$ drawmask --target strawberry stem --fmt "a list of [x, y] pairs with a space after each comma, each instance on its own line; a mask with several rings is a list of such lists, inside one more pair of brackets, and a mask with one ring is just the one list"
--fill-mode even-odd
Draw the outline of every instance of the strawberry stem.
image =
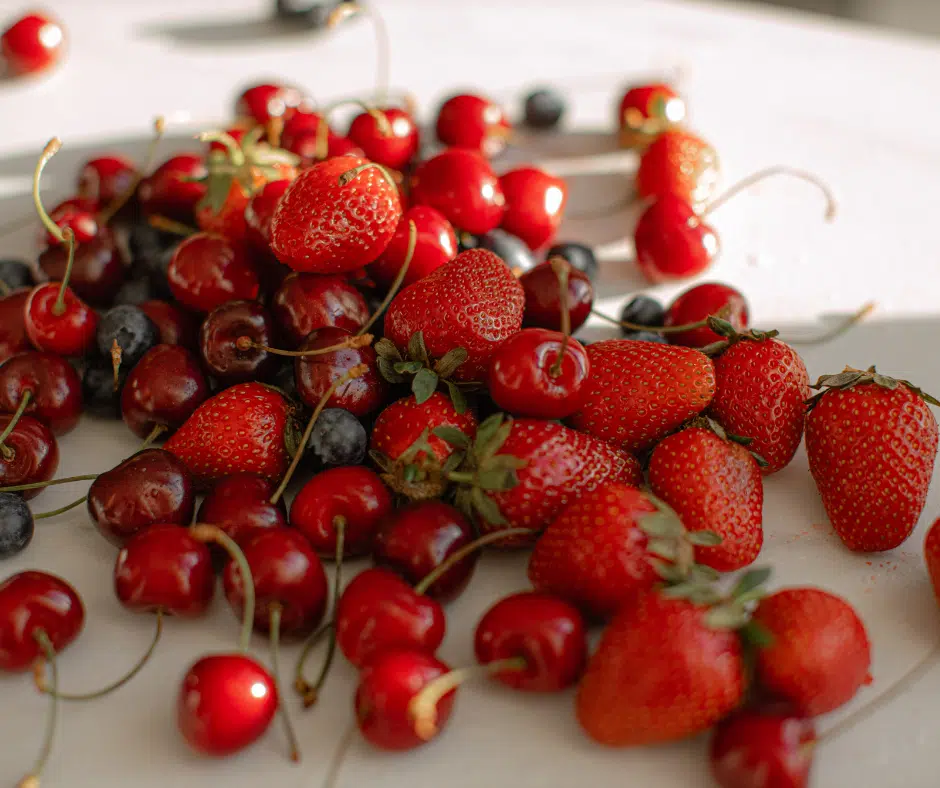
[[350, 17], [356, 15], [364, 15], [368, 17], [372, 24], [375, 36], [376, 56], [376, 103], [383, 104], [388, 93], [390, 66], [390, 47], [388, 31], [383, 17], [371, 6], [361, 5], [354, 2], [343, 2], [336, 7], [328, 18], [328, 27], [333, 28]]
[[100, 212], [97, 218], [101, 225], [107, 224], [134, 196], [140, 184], [153, 165], [155, 160], [157, 151], [165, 130], [165, 119], [159, 115], [153, 122], [154, 135], [150, 143], [142, 165], [135, 174], [131, 182], [121, 195], [117, 196], [105, 209]]
[[196, 137], [199, 141], [206, 142], [217, 142], [223, 145], [228, 155], [229, 160], [233, 167], [238, 168], [243, 167], [246, 163], [245, 154], [237, 141], [230, 135], [223, 131], [210, 131], [200, 133]]
[[818, 188], [822, 193], [826, 201], [825, 221], [833, 221], [837, 212], [837, 202], [832, 192], [826, 183], [814, 174], [785, 166], [774, 166], [754, 173], [737, 182], [715, 199], [701, 212], [700, 216], [704, 217], [712, 213], [744, 190], [765, 179], [781, 175], [785, 175], [809, 182]]
[[58, 669], [55, 649], [46, 633], [42, 630], [36, 630], [32, 635], [42, 650], [44, 659], [49, 665], [51, 674], [50, 693], [50, 704], [42, 748], [30, 773], [18, 784], [18, 788], [38, 788], [42, 772], [51, 754], [57, 724], [59, 701], [57, 690], [58, 686]]
[[148, 224], [155, 229], [183, 237], [187, 237], [197, 233], [197, 229], [185, 224], [160, 215], [148, 216]]
[[409, 220], [409, 236], [408, 245], [404, 261], [384, 299], [364, 326], [359, 329], [359, 334], [367, 332], [387, 308], [400, 288], [403, 282], [413, 258], [416, 246], [417, 234], [416, 224], [413, 220]]
[[346, 186], [362, 172], [371, 168], [377, 169], [392, 188], [397, 195], [398, 187], [390, 173], [385, 167], [374, 162], [366, 162], [339, 175], [339, 186]]
[[478, 550], [484, 547], [514, 536], [529, 536], [533, 535], [533, 530], [525, 528], [510, 528], [499, 531], [494, 531], [484, 535], [465, 545], [450, 555], [416, 584], [414, 588], [415, 594], [424, 595], [432, 585], [463, 560]]
[[279, 648], [282, 612], [282, 607], [280, 603], [274, 603], [270, 609], [270, 655], [273, 678], [277, 695], [279, 699], [278, 705], [280, 714], [284, 724], [285, 731], [289, 746], [290, 760], [296, 763], [301, 761], [300, 750], [295, 730], [281, 689]]
[[350, 337], [337, 344], [331, 346], [301, 351], [291, 351], [274, 348], [255, 342], [249, 336], [242, 336], [237, 338], [235, 343], [236, 349], [243, 351], [254, 349], [262, 350], [275, 355], [289, 357], [304, 357], [315, 356], [348, 349], [357, 349], [371, 344], [373, 337], [370, 333]]
[[7, 446], [5, 442], [17, 425], [23, 415], [32, 398], [32, 390], [26, 389], [23, 393], [20, 401], [10, 421], [0, 435], [0, 454], [5, 461], [12, 461], [15, 456], [15, 452], [11, 447]]
[[566, 259], [557, 255], [552, 257], [549, 262], [558, 279], [559, 289], [559, 299], [561, 314], [561, 331], [563, 335], [562, 345], [554, 364], [550, 367], [549, 374], [553, 377], [558, 377], [561, 373], [563, 360], [570, 340], [571, 326], [570, 313], [568, 300], [568, 286], [570, 266]]

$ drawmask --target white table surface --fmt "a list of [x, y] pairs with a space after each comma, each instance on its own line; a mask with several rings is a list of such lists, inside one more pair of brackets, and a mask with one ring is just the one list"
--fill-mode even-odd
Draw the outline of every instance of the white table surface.
[[[848, 312], [872, 297], [880, 304], [875, 317], [846, 337], [804, 353], [811, 375], [874, 363], [940, 393], [938, 261], [935, 206], [940, 169], [940, 103], [935, 102], [940, 43], [783, 13], [694, 3], [541, 0], [381, 1], [393, 39], [393, 83], [411, 89], [429, 115], [440, 97], [462, 85], [491, 92], [516, 112], [520, 91], [535, 82], [553, 83], [566, 91], [571, 107], [568, 128], [607, 130], [621, 83], [680, 68], [694, 126], [714, 142], [723, 158], [726, 183], [763, 165], [785, 163], [816, 171], [833, 183], [842, 208], [836, 224], [822, 224], [820, 198], [804, 184], [779, 181], [744, 195], [714, 217], [726, 252], [708, 276], [729, 281], [747, 293], [758, 325], [807, 331], [820, 325], [820, 315]], [[58, 134], [66, 146], [48, 170], [49, 195], [66, 196], [78, 161], [119, 139], [138, 151], [154, 114], [162, 113], [178, 124], [227, 119], [237, 87], [268, 75], [300, 83], [322, 100], [370, 90], [373, 70], [372, 36], [366, 22], [355, 22], [328, 37], [274, 36], [259, 20], [269, 8], [262, 0], [127, 2], [123, 0], [49, 0], [68, 28], [73, 45], [68, 63], [46, 81], [0, 85], [0, 221], [28, 212], [28, 174], [47, 137]], [[181, 673], [199, 654], [231, 646], [237, 630], [227, 605], [219, 598], [207, 620], [169, 623], [163, 644], [145, 674], [106, 700], [64, 707], [55, 754], [43, 780], [46, 786], [203, 786], [318, 786], [350, 716], [354, 671], [340, 659], [316, 709], [304, 715], [290, 699], [304, 752], [302, 766], [287, 763], [280, 725], [244, 755], [220, 762], [190, 755], [175, 728], [174, 705]], [[572, 715], [572, 695], [528, 698], [492, 685], [464, 687], [449, 729], [436, 743], [406, 756], [380, 754], [358, 741], [344, 765], [339, 786], [449, 786], [697, 788], [708, 785], [703, 738], [657, 749], [601, 750], [583, 737]], [[801, 452], [790, 467], [766, 482], [764, 562], [777, 567], [777, 584], [814, 583], [846, 596], [862, 614], [873, 640], [875, 684], [855, 701], [862, 704], [927, 652], [938, 635], [938, 616], [920, 554], [925, 525], [940, 513], [940, 488], [935, 482], [920, 529], [900, 549], [880, 556], [850, 555], [830, 530]], [[0, 578], [31, 567], [55, 571], [76, 584], [88, 608], [86, 630], [60, 661], [63, 685], [72, 691], [100, 686], [134, 662], [149, 641], [153, 620], [124, 612], [112, 596], [111, 573], [115, 550], [100, 538], [81, 509], [41, 525], [29, 550], [0, 566]], [[819, 751], [814, 786], [925, 788], [936, 784], [939, 668], [887, 709]], [[486, 555], [468, 592], [449, 607], [449, 633], [440, 654], [455, 666], [472, 660], [472, 630], [482, 610], [502, 595], [526, 587], [523, 557]], [[0, 784], [9, 785], [29, 766], [39, 743], [46, 705], [25, 676], [0, 677]], [[567, 225], [563, 236], [603, 245], [605, 306], [614, 311], [622, 294], [642, 287], [628, 260], [629, 214]], [[88, 421], [61, 442], [61, 475], [103, 470], [134, 450], [135, 441], [122, 425]], [[628, 158], [572, 181], [574, 209], [605, 204], [622, 195], [633, 162]], [[568, 134], [542, 145], [539, 156], [610, 150], [602, 134]], [[77, 485], [52, 489], [35, 501], [37, 511], [55, 508], [83, 492]], [[0, 241], [1, 252], [28, 252], [32, 234], [27, 231]], [[21, 10], [19, 2], [0, 0], [0, 20]], [[668, 298], [677, 287], [653, 290]], [[286, 673], [295, 652], [286, 649]]]

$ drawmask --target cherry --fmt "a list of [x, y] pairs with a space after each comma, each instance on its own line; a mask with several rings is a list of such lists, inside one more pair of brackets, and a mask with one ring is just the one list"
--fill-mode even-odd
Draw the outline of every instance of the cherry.
[[[523, 321], [525, 326], [549, 329], [559, 332], [562, 328], [561, 292], [558, 277], [551, 263], [544, 263], [523, 274], [519, 279], [525, 293], [525, 309]], [[586, 322], [592, 311], [594, 299], [594, 288], [588, 275], [569, 265], [567, 277], [567, 303], [572, 333], [576, 331]]]
[[551, 242], [561, 223], [567, 201], [568, 189], [564, 180], [535, 167], [521, 167], [503, 174], [499, 180], [505, 199], [506, 206], [501, 225], [502, 229], [520, 238], [533, 250], [540, 249]]
[[258, 254], [270, 255], [270, 227], [274, 212], [280, 199], [291, 183], [287, 178], [268, 182], [250, 198], [245, 209], [245, 218], [247, 226], [247, 239]]
[[[72, 198], [61, 203], [50, 211], [50, 217], [60, 229], [70, 229], [79, 244], [88, 243], [97, 236], [101, 229], [97, 220], [95, 210], [90, 210], [77, 204], [82, 198]], [[47, 231], [44, 235], [44, 242], [49, 248], [59, 244], [57, 237]]]
[[344, 277], [336, 275], [320, 275], [304, 273], [295, 273], [288, 276], [274, 295], [271, 306], [274, 317], [287, 341], [293, 346], [299, 345], [312, 332], [323, 327], [334, 326], [354, 333], [369, 320], [369, 308], [361, 293]]
[[702, 206], [712, 197], [717, 187], [719, 178], [719, 162], [714, 148], [700, 137], [683, 130], [667, 130], [655, 138], [642, 155], [636, 177], [636, 191], [639, 198], [659, 198], [670, 194], [696, 208]]
[[[76, 295], [94, 306], [102, 306], [110, 303], [125, 280], [127, 271], [112, 232], [107, 227], [99, 229], [98, 234], [86, 242], [78, 245], [75, 251], [69, 281], [70, 286]], [[69, 252], [63, 244], [50, 247], [40, 254], [38, 262], [40, 267], [51, 280], [63, 281], [69, 264]]]
[[407, 210], [403, 215], [389, 244], [379, 258], [368, 267], [369, 272], [380, 286], [387, 288], [391, 286], [401, 269], [407, 256], [411, 221], [415, 224], [417, 235], [413, 256], [401, 286], [407, 286], [422, 278], [453, 259], [457, 254], [457, 239], [453, 228], [441, 212], [429, 206], [417, 205]]
[[439, 141], [448, 146], [474, 149], [488, 157], [492, 157], [503, 151], [511, 133], [512, 127], [502, 108], [488, 99], [472, 94], [461, 94], [452, 97], [445, 101], [440, 108], [436, 122], [436, 134]]
[[235, 117], [252, 125], [266, 126], [273, 118], [288, 119], [296, 108], [302, 104], [305, 96], [296, 88], [280, 84], [262, 83], [247, 88], [238, 96], [235, 106]]
[[29, 294], [24, 309], [24, 324], [27, 335], [35, 348], [65, 356], [82, 356], [94, 347], [98, 319], [95, 312], [68, 288], [63, 289], [59, 283], [48, 283], [35, 287]]
[[[6, 487], [45, 482], [53, 478], [59, 464], [59, 450], [55, 437], [48, 427], [37, 419], [22, 415], [22, 409], [14, 415], [0, 414], [0, 486]], [[24, 499], [32, 499], [42, 491], [42, 486], [20, 492]], [[23, 401], [28, 402], [28, 396]]]
[[20, 18], [0, 35], [0, 50], [5, 68], [10, 75], [24, 75], [42, 72], [56, 64], [65, 51], [65, 35], [61, 24], [44, 14], [32, 13]]
[[420, 164], [413, 175], [410, 195], [413, 205], [428, 205], [439, 210], [456, 229], [481, 236], [501, 224], [505, 207], [505, 198], [498, 179], [485, 158], [475, 151], [457, 148], [447, 150]]
[[[274, 340], [274, 327], [272, 318], [260, 303], [252, 301], [229, 301], [213, 310], [205, 319], [200, 330], [200, 350], [202, 359], [210, 374], [222, 383], [227, 385], [255, 380], [266, 380], [272, 377], [279, 365], [277, 357], [259, 346], [270, 346]], [[252, 342], [249, 346], [240, 341], [246, 337]]]
[[206, 544], [194, 538], [188, 529], [176, 524], [157, 523], [131, 536], [118, 553], [113, 573], [115, 593], [123, 606], [131, 610], [141, 612], [161, 612], [182, 617], [197, 617], [206, 612], [214, 596], [215, 581], [210, 552]]
[[30, 543], [34, 534], [34, 522], [30, 509], [22, 497], [13, 493], [0, 493], [0, 559], [9, 558], [23, 551]]
[[167, 160], [141, 182], [138, 192], [138, 200], [141, 208], [145, 215], [154, 216], [162, 216], [181, 222], [192, 222], [195, 212], [195, 206], [206, 196], [207, 186], [204, 180], [208, 174], [204, 159], [201, 155], [189, 153], [177, 155]]
[[193, 315], [168, 302], [160, 300], [148, 300], [138, 306], [158, 328], [160, 344], [173, 345], [180, 345], [193, 351], [197, 346], [198, 332], [198, 323]]
[[37, 351], [29, 351], [10, 358], [0, 366], [0, 410], [14, 413], [20, 406], [27, 392], [31, 398], [26, 407], [26, 412], [49, 426], [56, 435], [66, 434], [78, 424], [82, 411], [81, 381], [75, 369], [64, 359], [52, 353]]
[[170, 262], [167, 274], [170, 288], [175, 298], [185, 306], [199, 312], [208, 312], [228, 301], [236, 299], [255, 300], [259, 294], [260, 286], [257, 272], [244, 249], [221, 236], [204, 233], [196, 233], [183, 241], [177, 248]]
[[[459, 510], [439, 500], [429, 500], [412, 503], [396, 510], [376, 534], [372, 557], [377, 565], [392, 569], [413, 585], [418, 583], [454, 553], [472, 541], [474, 534], [469, 523]], [[475, 568], [477, 553], [472, 553], [449, 570], [425, 591], [428, 596], [442, 602], [456, 598], [468, 584]]]
[[123, 461], [114, 468], [99, 475], [88, 490], [88, 511], [97, 528], [109, 541], [120, 546], [133, 536], [155, 524], [172, 524], [187, 525], [191, 522], [195, 508], [195, 497], [193, 481], [185, 465], [173, 455], [161, 449], [148, 448]]
[[23, 351], [29, 350], [32, 346], [27, 335], [24, 321], [25, 307], [31, 291], [26, 289], [13, 292], [0, 299], [0, 363], [4, 362], [12, 356]]
[[531, 129], [542, 131], [552, 129], [558, 126], [565, 112], [565, 103], [562, 95], [551, 89], [546, 88], [535, 90], [528, 94], [524, 101], [524, 125]]
[[[719, 283], [702, 283], [678, 295], [666, 310], [665, 326], [670, 327], [684, 325], [701, 321], [711, 315], [718, 315], [733, 325], [736, 331], [744, 331], [749, 326], [749, 312], [744, 296], [735, 288]], [[670, 343], [700, 348], [723, 339], [706, 325], [691, 330], [668, 334], [668, 338]]]
[[662, 282], [693, 277], [706, 270], [720, 251], [720, 244], [716, 233], [684, 198], [673, 194], [666, 193], [657, 197], [642, 214], [637, 222], [634, 233], [634, 242], [638, 267], [650, 282]]
[[119, 199], [133, 186], [137, 177], [137, 170], [134, 164], [123, 156], [113, 154], [92, 159], [85, 163], [79, 172], [77, 186], [79, 197], [97, 202], [101, 206], [105, 206]]
[[148, 351], [130, 372], [124, 385], [121, 396], [121, 410], [124, 421], [135, 435], [145, 437], [157, 426], [162, 426], [171, 431], [178, 429], [199, 405], [208, 398], [210, 392], [197, 360], [190, 352], [181, 346], [160, 344]]
[[[352, 121], [348, 131], [348, 139], [363, 151], [365, 158], [395, 170], [403, 170], [411, 161], [419, 150], [420, 143], [419, 128], [407, 110], [395, 107], [389, 107], [372, 112], [363, 112]], [[376, 114], [383, 116], [385, 121], [384, 125], [376, 118]]]
[[619, 105], [617, 119], [620, 146], [629, 149], [644, 149], [661, 134], [672, 129], [682, 123], [686, 115], [686, 108], [684, 100], [671, 86], [659, 83], [632, 87], [626, 91]]
[[200, 507], [197, 518], [199, 522], [213, 524], [222, 530], [241, 547], [260, 530], [286, 527], [288, 523], [286, 505], [281, 498], [275, 504], [270, 501], [276, 486], [268, 479], [259, 475], [247, 473], [240, 473], [225, 477], [216, 482], [204, 499]]

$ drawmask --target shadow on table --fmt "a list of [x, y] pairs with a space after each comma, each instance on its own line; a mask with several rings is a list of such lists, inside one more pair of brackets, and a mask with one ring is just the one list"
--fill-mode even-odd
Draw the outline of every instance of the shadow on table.
[[233, 20], [229, 15], [182, 22], [155, 21], [138, 26], [138, 33], [145, 38], [155, 38], [166, 39], [185, 46], [200, 46], [217, 48], [242, 46], [246, 44], [263, 44], [287, 38], [318, 37], [323, 36], [325, 19], [319, 24], [308, 24], [298, 21], [282, 20], [271, 17], [253, 17]]

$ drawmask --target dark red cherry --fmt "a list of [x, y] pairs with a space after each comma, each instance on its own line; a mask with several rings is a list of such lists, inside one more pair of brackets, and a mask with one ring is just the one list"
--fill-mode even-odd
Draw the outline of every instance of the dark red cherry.
[[450, 98], [441, 106], [436, 122], [436, 133], [439, 141], [448, 146], [473, 149], [489, 157], [497, 155], [505, 148], [512, 129], [511, 125], [502, 108], [487, 98], [470, 94], [460, 94]]
[[505, 197], [506, 209], [502, 219], [501, 228], [521, 239], [533, 250], [541, 249], [551, 243], [562, 221], [568, 194], [568, 188], [564, 180], [535, 167], [522, 167], [509, 171], [500, 177], [500, 185]]
[[123, 606], [131, 610], [141, 612], [162, 612], [183, 617], [197, 617], [206, 612], [214, 594], [216, 581], [209, 549], [205, 543], [193, 538], [188, 529], [176, 524], [155, 524], [131, 537], [119, 551], [113, 572], [115, 593]]
[[61, 310], [56, 306], [61, 283], [51, 282], [37, 286], [31, 290], [24, 308], [24, 323], [27, 335], [35, 348], [65, 356], [82, 356], [95, 347], [98, 315], [68, 287], [65, 291]]
[[160, 344], [148, 351], [130, 372], [123, 387], [121, 397], [121, 411], [125, 424], [139, 437], [147, 437], [157, 425], [165, 426], [170, 432], [178, 429], [199, 405], [208, 398], [210, 392], [197, 360], [189, 351], [178, 345], [166, 345]]
[[207, 170], [204, 159], [201, 155], [189, 153], [174, 156], [163, 163], [150, 175], [142, 181], [138, 190], [138, 201], [144, 213], [151, 216], [158, 215], [182, 222], [193, 222], [196, 204], [204, 198], [207, 189], [206, 182], [200, 179], [207, 177]]
[[310, 133], [316, 134], [323, 119], [322, 115], [302, 105], [285, 119], [280, 142], [283, 149], [296, 153], [293, 147], [296, 137]]
[[[561, 293], [558, 276], [550, 263], [543, 263], [520, 276], [519, 281], [523, 287], [525, 295], [524, 325], [560, 331], [562, 327]], [[571, 324], [571, 331], [576, 332], [590, 316], [594, 300], [594, 289], [591, 281], [586, 273], [569, 266], [568, 273], [567, 303]]]
[[393, 503], [391, 494], [376, 473], [363, 466], [342, 466], [321, 472], [308, 481], [295, 496], [290, 509], [290, 524], [305, 536], [316, 551], [323, 556], [334, 556], [336, 552], [337, 524], [342, 521], [344, 527], [344, 557], [366, 556], [371, 553], [376, 532], [381, 523], [392, 511]]
[[520, 657], [526, 661], [527, 667], [522, 670], [500, 671], [490, 674], [497, 680], [513, 688], [533, 692], [556, 692], [572, 686], [579, 680], [586, 664], [588, 649], [585, 623], [578, 609], [563, 600], [541, 592], [530, 591], [511, 595], [494, 604], [483, 616], [477, 626], [474, 638], [474, 647], [477, 661], [485, 665], [496, 661]]
[[[327, 606], [328, 592], [327, 578], [320, 560], [302, 534], [290, 528], [270, 528], [259, 530], [244, 543], [243, 550], [250, 567], [255, 587], [256, 603], [254, 623], [255, 629], [265, 633], [269, 632], [271, 609], [276, 605], [281, 607], [281, 634], [293, 636], [309, 635], [321, 622]], [[229, 561], [223, 575], [223, 588], [230, 606], [239, 618], [244, 614], [244, 590], [237, 563]]]
[[[126, 278], [127, 269], [116, 246], [113, 233], [107, 228], [101, 228], [94, 238], [77, 246], [69, 286], [79, 298], [94, 306], [109, 305]], [[44, 250], [39, 257], [39, 266], [51, 280], [61, 281], [66, 271], [68, 253], [66, 245], [57, 244]]]
[[455, 257], [458, 250], [457, 239], [453, 228], [441, 212], [429, 206], [419, 205], [407, 210], [399, 221], [392, 239], [380, 257], [367, 268], [379, 285], [387, 289], [391, 286], [405, 261], [409, 244], [410, 222], [414, 221], [417, 233], [414, 253], [401, 287], [407, 286], [429, 274]]
[[[230, 301], [214, 309], [203, 322], [199, 340], [201, 357], [210, 375], [226, 385], [257, 380], [266, 380], [273, 376], [280, 364], [278, 357], [256, 346], [261, 345], [269, 347], [275, 344], [273, 320], [263, 306], [256, 301]], [[252, 344], [246, 346], [245, 337]]]
[[149, 448], [138, 453], [97, 477], [89, 489], [87, 502], [89, 514], [99, 531], [110, 541], [120, 547], [136, 534], [157, 523], [187, 525], [191, 524], [195, 506], [194, 486], [190, 475], [184, 464], [173, 455], [161, 449]]
[[20, 18], [0, 35], [0, 51], [5, 69], [9, 74], [16, 76], [39, 73], [56, 64], [65, 51], [65, 35], [62, 25], [45, 14], [29, 13]]
[[177, 703], [177, 724], [184, 738], [191, 748], [200, 754], [212, 756], [227, 756], [246, 748], [262, 736], [270, 725], [277, 711], [279, 701], [274, 680], [268, 671], [254, 659], [244, 654], [216, 654], [203, 657], [190, 667], [184, 677]]
[[364, 151], [353, 141], [347, 137], [339, 135], [330, 135], [328, 143], [328, 147], [327, 158], [333, 158], [339, 156], [347, 156], [361, 158], [366, 158]]
[[656, 283], [690, 278], [699, 275], [709, 267], [721, 249], [717, 234], [699, 215], [689, 203], [676, 195], [664, 194], [657, 197], [639, 218], [634, 233], [634, 241], [636, 258], [639, 268], [649, 281]]
[[226, 302], [234, 299], [255, 300], [259, 293], [260, 285], [255, 267], [244, 249], [221, 236], [204, 233], [197, 233], [185, 239], [178, 247], [171, 258], [167, 273], [170, 289], [176, 299], [190, 309], [200, 312], [208, 312]]
[[[100, 230], [99, 224], [96, 217], [96, 210], [90, 210], [78, 204], [84, 198], [72, 198], [61, 203], [49, 212], [50, 217], [60, 229], [71, 229], [75, 239], [79, 244], [87, 243], [96, 237]], [[58, 238], [46, 230], [43, 237], [44, 243], [49, 247], [53, 247], [59, 244]]]
[[[411, 503], [394, 511], [376, 534], [373, 557], [376, 564], [397, 571], [410, 585], [415, 585], [457, 551], [472, 541], [474, 537], [472, 527], [458, 509], [438, 499]], [[464, 590], [473, 574], [478, 553], [473, 552], [450, 569], [426, 590], [426, 595], [443, 602], [453, 600]]]
[[408, 112], [400, 108], [390, 107], [376, 111], [385, 117], [387, 128], [380, 124], [374, 113], [363, 112], [352, 121], [348, 131], [349, 140], [362, 150], [365, 158], [395, 170], [403, 170], [414, 157], [419, 149], [420, 139], [418, 126]]
[[248, 240], [257, 253], [270, 254], [270, 238], [269, 234], [271, 221], [277, 204], [292, 181], [285, 179], [268, 182], [250, 198], [245, 210], [245, 215], [248, 231]]
[[252, 125], [266, 125], [273, 118], [288, 118], [303, 101], [303, 94], [296, 88], [286, 85], [266, 83], [252, 86], [246, 89], [238, 96], [235, 106], [235, 117]]
[[351, 664], [361, 667], [382, 653], [399, 649], [412, 649], [434, 655], [444, 638], [446, 623], [444, 612], [439, 602], [427, 596], [417, 594], [412, 587], [392, 571], [371, 567], [359, 573], [347, 586], [338, 603], [335, 616], [337, 644]]
[[270, 500], [277, 487], [269, 480], [259, 475], [247, 473], [240, 473], [225, 477], [214, 484], [202, 502], [197, 517], [198, 522], [216, 525], [241, 546], [259, 530], [286, 527], [288, 523], [286, 505], [283, 498], [272, 504]]
[[476, 151], [454, 148], [447, 150], [420, 164], [413, 175], [410, 195], [413, 205], [429, 205], [442, 213], [456, 230], [481, 236], [500, 225], [505, 207], [505, 199], [498, 179], [485, 158]]
[[0, 364], [12, 356], [23, 351], [30, 350], [32, 346], [26, 333], [25, 322], [25, 306], [30, 294], [31, 290], [27, 289], [20, 289], [0, 299]]
[[37, 351], [28, 351], [9, 359], [0, 366], [0, 411], [15, 412], [19, 406], [26, 391], [30, 392], [30, 400], [25, 412], [46, 423], [56, 435], [66, 434], [78, 424], [82, 411], [81, 379], [73, 366], [61, 357], [52, 353]]
[[76, 639], [84, 624], [84, 607], [76, 590], [64, 580], [54, 575], [39, 571], [23, 571], [11, 576], [0, 584], [0, 671], [15, 672], [28, 670], [43, 653], [35, 635], [42, 633], [48, 638], [55, 652], [60, 652]]
[[138, 306], [153, 322], [159, 331], [161, 344], [174, 345], [181, 345], [190, 350], [197, 349], [199, 326], [197, 319], [191, 314], [168, 302], [159, 300], [150, 300], [142, 303]]
[[[711, 315], [719, 314], [739, 332], [747, 329], [749, 322], [749, 313], [747, 303], [743, 295], [733, 287], [720, 283], [704, 283], [695, 286], [677, 296], [667, 308], [664, 326], [668, 327], [686, 325], [704, 320]], [[723, 338], [706, 326], [667, 335], [669, 343], [701, 348]]]
[[79, 172], [77, 184], [77, 192], [80, 197], [96, 201], [100, 206], [105, 206], [123, 195], [133, 183], [137, 175], [137, 169], [133, 162], [122, 156], [113, 154], [92, 159], [85, 163]]
[[[53, 478], [58, 467], [59, 459], [58, 445], [54, 435], [48, 426], [37, 419], [29, 416], [21, 416], [10, 433], [0, 445], [0, 487], [28, 484], [47, 481]], [[0, 432], [6, 431], [14, 416], [3, 412], [0, 416]], [[41, 493], [43, 488], [21, 491], [22, 498], [29, 500]]]
[[274, 317], [286, 341], [294, 348], [315, 330], [325, 327], [334, 326], [353, 333], [366, 324], [370, 316], [368, 305], [360, 292], [344, 276], [295, 273], [288, 276], [275, 293], [271, 306]]

